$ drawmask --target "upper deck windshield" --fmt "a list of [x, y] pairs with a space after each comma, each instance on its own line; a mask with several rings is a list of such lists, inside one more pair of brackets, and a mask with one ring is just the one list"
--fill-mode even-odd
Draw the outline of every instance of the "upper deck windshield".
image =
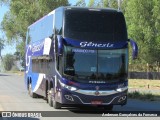
[[123, 15], [121, 12], [117, 12], [109, 10], [107, 11], [108, 10], [93, 11], [85, 9], [86, 10], [72, 9], [67, 9], [65, 12], [64, 37], [71, 38], [76, 40], [95, 41], [127, 41], [127, 34], [125, 20]]
[[126, 48], [122, 49], [110, 50], [99, 50], [83, 49], [66, 46], [65, 47], [65, 59], [64, 75], [71, 77], [72, 80], [75, 80], [81, 82], [97, 81], [98, 80], [108, 82], [118, 80], [125, 80], [127, 76], [128, 64], [127, 59], [128, 61], [128, 49]]

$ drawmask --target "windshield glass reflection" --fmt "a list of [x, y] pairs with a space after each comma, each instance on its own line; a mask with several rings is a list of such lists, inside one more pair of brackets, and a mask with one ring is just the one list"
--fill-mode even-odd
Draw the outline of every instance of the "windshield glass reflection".
[[64, 58], [65, 62], [64, 75], [72, 77], [73, 80], [81, 81], [96, 80], [101, 80], [105, 81], [112, 80], [121, 79], [125, 79], [127, 76], [127, 72], [128, 68], [127, 61], [128, 53], [127, 49], [108, 50], [96, 50], [82, 49], [71, 47], [65, 46], [65, 56]]

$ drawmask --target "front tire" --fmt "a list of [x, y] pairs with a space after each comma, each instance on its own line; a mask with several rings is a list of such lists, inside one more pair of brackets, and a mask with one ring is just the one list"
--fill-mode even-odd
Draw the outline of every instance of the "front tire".
[[61, 109], [62, 106], [63, 105], [55, 100], [56, 96], [56, 93], [54, 93], [54, 96], [52, 100], [53, 106], [55, 109]]
[[61, 103], [57, 102], [54, 100], [53, 101], [53, 107], [56, 109], [61, 109], [62, 106]]
[[29, 87], [28, 92], [30, 96], [30, 97], [35, 98], [37, 97], [37, 94], [35, 93], [33, 93], [32, 89], [32, 85], [33, 84], [29, 83]]
[[48, 96], [48, 102], [49, 106], [53, 107], [52, 95], [53, 93], [53, 88], [49, 89], [51, 90], [48, 90], [47, 95], [48, 93], [47, 98]]

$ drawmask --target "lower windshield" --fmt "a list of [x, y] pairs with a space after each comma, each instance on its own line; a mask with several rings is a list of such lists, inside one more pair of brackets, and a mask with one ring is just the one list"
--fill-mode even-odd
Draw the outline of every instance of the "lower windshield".
[[68, 76], [72, 78], [72, 80], [75, 80], [81, 82], [100, 81], [106, 82], [118, 80], [125, 80], [127, 76], [128, 66], [128, 50], [126, 49], [106, 50], [99, 50], [83, 49], [65, 46], [65, 53], [64, 62], [65, 60], [64, 69], [64, 75]]

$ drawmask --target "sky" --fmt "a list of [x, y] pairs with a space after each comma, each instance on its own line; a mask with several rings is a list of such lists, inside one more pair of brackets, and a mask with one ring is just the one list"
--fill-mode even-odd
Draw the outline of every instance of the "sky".
[[[15, 45], [10, 46], [12, 45], [6, 45], [6, 44], [5, 42], [5, 46], [3, 50], [1, 51], [2, 55], [2, 56], [8, 54], [14, 54], [15, 50], [16, 52]], [[10, 9], [6, 6], [0, 6], [0, 24], [2, 22], [4, 14]], [[4, 32], [0, 30], [0, 38], [3, 38], [1, 39], [6, 38], [5, 35], [5, 33]]]
[[[10, 45], [5, 45], [4, 49], [1, 51], [2, 56], [8, 54], [14, 54], [14, 53], [16, 50], [15, 45], [12, 45], [8, 46]], [[3, 5], [1, 6], [0, 4], [0, 24], [2, 22], [4, 15], [8, 10], [9, 12], [9, 8], [7, 6]], [[3, 38], [1, 39], [6, 38], [6, 37], [4, 32], [0, 30], [0, 38]], [[75, 5], [78, 0], [68, 0], [70, 4], [71, 3], [73, 5]], [[88, 5], [89, 0], [85, 0]]]

